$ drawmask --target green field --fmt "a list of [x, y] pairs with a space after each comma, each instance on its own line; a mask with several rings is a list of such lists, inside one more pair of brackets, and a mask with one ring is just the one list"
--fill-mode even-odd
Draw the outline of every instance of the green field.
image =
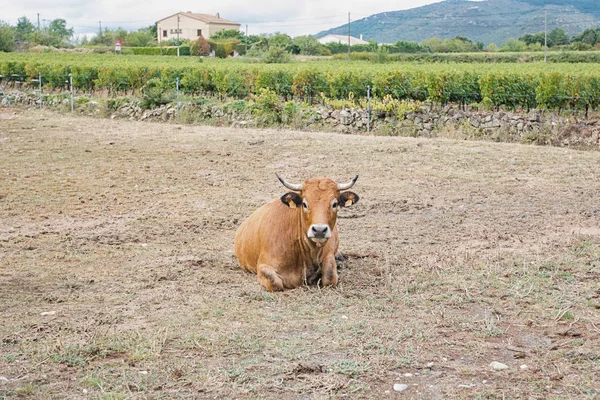
[[82, 91], [108, 90], [110, 95], [126, 94], [142, 89], [152, 80], [152, 85], [173, 88], [178, 78], [181, 92], [190, 95], [218, 95], [224, 97], [242, 99], [267, 89], [282, 97], [313, 101], [320, 99], [359, 99], [367, 96], [367, 88], [371, 87], [373, 96], [441, 103], [482, 104], [491, 107], [589, 110], [597, 108], [600, 103], [600, 70], [595, 63], [519, 63], [503, 64], [477, 63], [400, 63], [375, 64], [365, 61], [316, 61], [285, 64], [269, 64], [253, 63], [243, 60], [226, 60], [148, 56], [132, 56], [81, 54], [13, 54], [0, 54], [0, 72], [6, 80], [22, 79], [28, 81], [41, 75], [44, 85], [50, 88], [62, 88], [72, 72], [74, 89]]

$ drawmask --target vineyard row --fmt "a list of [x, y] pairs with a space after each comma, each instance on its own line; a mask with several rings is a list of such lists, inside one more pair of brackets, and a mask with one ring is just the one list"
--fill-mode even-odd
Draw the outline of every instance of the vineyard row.
[[460, 68], [455, 66], [430, 68], [399, 65], [395, 68], [333, 68], [328, 65], [310, 64], [281, 67], [257, 64], [223, 63], [187, 65], [144, 65], [140, 63], [89, 63], [72, 60], [55, 61], [34, 59], [16, 60], [0, 58], [0, 71], [3, 81], [29, 81], [41, 75], [44, 87], [63, 88], [71, 76], [75, 90], [90, 92], [105, 88], [113, 95], [135, 92], [150, 84], [171, 89], [178, 80], [180, 91], [190, 95], [209, 94], [238, 99], [242, 99], [268, 89], [287, 99], [298, 98], [308, 101], [323, 99], [357, 100], [366, 97], [368, 88], [374, 97], [463, 104], [482, 103], [488, 106], [515, 108], [575, 109], [597, 109], [600, 102], [600, 74], [589, 70], [546, 71], [532, 68], [525, 71], [506, 69], [489, 70], [473, 68]]

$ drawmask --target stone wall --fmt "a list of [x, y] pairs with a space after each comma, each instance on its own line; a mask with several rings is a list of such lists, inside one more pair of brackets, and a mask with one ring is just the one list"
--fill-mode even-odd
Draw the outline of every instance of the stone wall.
[[[370, 117], [365, 109], [335, 109], [325, 106], [319, 105], [309, 108], [303, 108], [296, 120], [286, 121], [280, 125], [298, 129], [335, 131], [340, 133], [422, 137], [447, 137], [471, 139], [485, 139], [506, 142], [532, 143], [559, 146], [600, 149], [600, 121], [595, 118], [586, 118], [582, 115], [567, 116], [533, 110], [529, 112], [490, 111], [474, 109], [465, 110], [455, 106], [435, 107], [431, 105], [424, 107], [420, 112], [409, 112], [401, 117], [379, 112], [372, 112]], [[240, 112], [224, 104], [213, 104], [201, 106], [183, 103], [178, 106], [171, 104], [161, 106], [151, 110], [145, 110], [141, 108], [138, 101], [124, 101], [118, 106], [108, 110], [103, 102], [98, 102], [88, 99], [76, 99], [76, 111], [88, 114], [103, 114], [111, 118], [138, 120], [188, 122], [203, 122], [240, 127], [250, 127], [265, 126], [262, 122], [251, 115], [250, 111]], [[15, 103], [32, 107], [39, 107], [39, 98], [33, 94], [20, 93], [12, 94]], [[63, 97], [55, 97], [46, 102], [45, 106], [54, 109], [70, 110], [70, 100]], [[7, 106], [6, 98], [1, 98], [0, 106]], [[184, 114], [188, 118], [180, 118]]]

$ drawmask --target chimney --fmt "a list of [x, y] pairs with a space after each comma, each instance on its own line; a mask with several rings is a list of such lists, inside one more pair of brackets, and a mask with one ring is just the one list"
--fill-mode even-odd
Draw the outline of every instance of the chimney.
[[217, 18], [220, 18], [220, 13], [217, 12], [216, 15]]

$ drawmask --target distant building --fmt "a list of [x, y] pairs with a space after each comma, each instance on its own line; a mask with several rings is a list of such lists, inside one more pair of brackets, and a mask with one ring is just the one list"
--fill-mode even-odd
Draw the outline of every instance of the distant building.
[[187, 12], [179, 12], [163, 19], [157, 21], [157, 33], [159, 43], [171, 39], [186, 39], [195, 40], [201, 36], [207, 39], [219, 31], [234, 29], [239, 30], [240, 24], [221, 18], [219, 14], [214, 15], [193, 13], [189, 11]]
[[[321, 44], [334, 43], [344, 44], [348, 44], [348, 35], [337, 35], [329, 34], [318, 39]], [[370, 43], [362, 39], [362, 35], [360, 35], [360, 38], [350, 36], [350, 46], [357, 45], [369, 44]]]

